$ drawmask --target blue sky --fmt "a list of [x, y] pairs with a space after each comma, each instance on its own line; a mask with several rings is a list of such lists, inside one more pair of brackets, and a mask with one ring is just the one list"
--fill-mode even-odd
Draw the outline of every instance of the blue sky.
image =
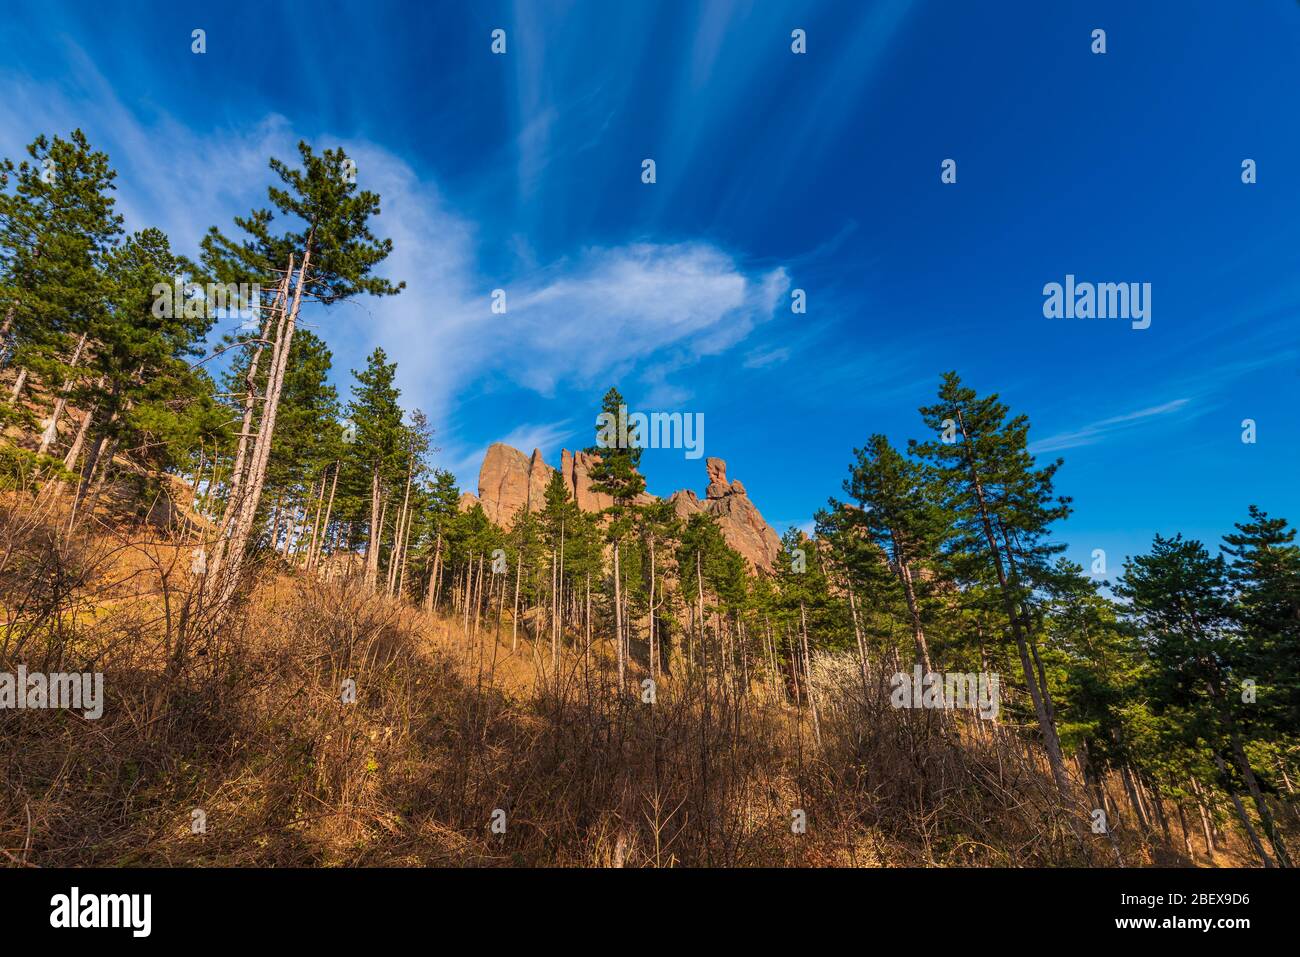
[[[1038, 450], [1067, 459], [1058, 484], [1077, 510], [1058, 532], [1077, 561], [1104, 547], [1113, 566], [1162, 531], [1217, 540], [1253, 503], [1297, 521], [1297, 316], [1300, 311], [1300, 130], [1294, 114], [1300, 79], [1300, 3], [1250, 3], [653, 2], [383, 3], [321, 4], [41, 3], [0, 10], [0, 153], [14, 157], [34, 135], [81, 127], [115, 162], [127, 226], [159, 225], [187, 252], [207, 227], [264, 203], [268, 155], [291, 157], [297, 139], [349, 149], [361, 183], [384, 197], [378, 229], [396, 243], [388, 272], [409, 286], [396, 300], [362, 300], [307, 317], [334, 350], [340, 386], [377, 343], [398, 359], [404, 400], [432, 415], [444, 464], [473, 489], [483, 448], [500, 439], [558, 462], [560, 448], [588, 446], [599, 396], [616, 381], [635, 409], [704, 413], [706, 455], [722, 457], [777, 530], [803, 523], [839, 489], [854, 447], [879, 430], [900, 443], [921, 435], [917, 406], [931, 402], [940, 373], [950, 368], [1030, 417]], [[1043, 284], [1079, 280], [1152, 283], [1152, 325], [1043, 318]], [[653, 493], [705, 486], [703, 462], [655, 449], [642, 460]], [[507, 290], [508, 315], [491, 315], [489, 294]], [[807, 314], [790, 312], [790, 289], [807, 290]], [[490, 31], [507, 30], [507, 54], [490, 53]], [[791, 29], [807, 30], [807, 54], [790, 52]], [[1107, 54], [1090, 53], [1092, 29], [1106, 29]], [[957, 184], [940, 183], [940, 163], [957, 160]], [[1244, 158], [1258, 162], [1258, 183], [1240, 182]], [[192, 29], [207, 30], [207, 53], [191, 53]], [[657, 183], [641, 183], [642, 159], [657, 161]], [[1240, 441], [1244, 418], [1257, 420], [1257, 443]]]

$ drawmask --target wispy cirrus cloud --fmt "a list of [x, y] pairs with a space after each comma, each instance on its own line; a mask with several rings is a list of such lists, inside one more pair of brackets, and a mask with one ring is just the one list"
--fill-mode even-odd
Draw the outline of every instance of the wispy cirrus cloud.
[[[375, 232], [392, 239], [394, 249], [381, 271], [408, 284], [402, 295], [306, 310], [302, 321], [320, 333], [333, 350], [340, 393], [347, 400], [347, 370], [361, 368], [370, 350], [381, 345], [397, 363], [404, 404], [427, 411], [438, 430], [439, 460], [472, 486], [483, 443], [461, 413], [464, 403], [505, 385], [550, 398], [560, 387], [586, 389], [629, 378], [640, 381], [655, 402], [680, 402], [692, 395], [688, 384], [672, 380], [702, 358], [730, 350], [770, 317], [791, 283], [783, 267], [752, 268], [708, 241], [638, 242], [589, 247], [545, 264], [531, 254], [527, 236], [485, 237], [473, 213], [458, 207], [433, 178], [379, 143], [299, 128], [273, 112], [234, 128], [196, 129], [162, 112], [145, 115], [124, 103], [82, 49], [68, 48], [68, 73], [59, 88], [34, 84], [20, 76], [6, 77], [9, 96], [0, 106], [0, 154], [16, 157], [37, 133], [83, 128], [119, 171], [117, 198], [130, 230], [156, 224], [171, 237], [175, 250], [194, 256], [204, 231], [213, 224], [229, 230], [232, 218], [267, 204], [268, 157], [294, 158], [299, 138], [317, 146], [342, 145], [357, 163], [359, 183], [383, 197]], [[527, 451], [537, 446], [549, 455], [573, 430], [563, 423], [519, 427], [502, 439]], [[480, 260], [483, 246], [510, 242], [523, 249], [512, 276], [487, 275]], [[491, 312], [492, 290], [506, 290], [507, 314]]]
[[1082, 446], [1095, 444], [1117, 433], [1132, 430], [1148, 424], [1155, 419], [1180, 413], [1189, 407], [1191, 400], [1187, 398], [1180, 398], [1164, 403], [1092, 422], [1074, 430], [1057, 434], [1030, 444], [1029, 451], [1035, 454], [1047, 453]]
[[749, 369], [757, 369], [775, 365], [785, 362], [790, 357], [790, 350], [786, 346], [764, 350], [756, 350], [747, 354], [743, 362], [743, 367]]

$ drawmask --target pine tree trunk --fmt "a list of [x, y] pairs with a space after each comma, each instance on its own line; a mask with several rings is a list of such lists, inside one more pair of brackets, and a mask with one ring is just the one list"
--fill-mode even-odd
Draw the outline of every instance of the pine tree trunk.
[[659, 664], [655, 624], [656, 559], [655, 550], [655, 539], [653, 532], [649, 537], [650, 575], [650, 591], [648, 608], [649, 620], [648, 643], [649, 653], [650, 677], [652, 681], [657, 681]]
[[473, 606], [472, 637], [477, 641], [481, 617], [482, 595], [484, 579], [484, 555], [479, 555], [477, 574], [472, 592]]
[[[45, 455], [57, 438], [58, 432], [58, 424], [66, 407], [67, 397], [73, 385], [73, 379], [70, 374], [64, 381], [57, 399], [47, 427], [44, 432], [37, 454]], [[75, 369], [80, 361], [87, 339], [87, 333], [83, 332], [80, 337], [69, 364], [69, 369]]]
[[311, 532], [304, 564], [304, 568], [309, 571], [313, 563], [318, 537], [324, 533], [320, 522], [325, 498], [325, 487], [328, 477], [328, 471], [322, 472], [320, 491], [317, 497], [317, 503], [311, 527]]
[[430, 577], [426, 594], [425, 608], [426, 612], [432, 612], [435, 606], [437, 582], [440, 576], [440, 566], [442, 543], [441, 530], [437, 534], [435, 557], [430, 570]]
[[747, 699], [750, 692], [749, 659], [749, 652], [743, 617], [736, 616], [736, 632], [740, 650], [742, 674], [742, 693]]
[[521, 536], [521, 546], [517, 552], [516, 573], [515, 577], [512, 618], [512, 653], [517, 651], [520, 585], [522, 562], [522, 533]]
[[552, 547], [551, 587], [550, 602], [550, 623], [552, 654], [552, 668], [554, 674], [558, 668], [558, 631], [557, 620], [558, 616], [557, 573], [557, 551]]
[[805, 607], [801, 599], [800, 606], [801, 632], [805, 666], [805, 676], [809, 701], [813, 719], [814, 735], [818, 748], [822, 743], [818, 707], [814, 687], [814, 682], [811, 667], [811, 660], [808, 641]]
[[469, 631], [470, 590], [472, 582], [473, 561], [472, 556], [468, 559], [468, 563], [465, 573], [463, 608], [464, 615], [462, 628], [464, 640], [468, 651]]
[[1155, 812], [1156, 820], [1160, 827], [1164, 839], [1167, 844], [1172, 843], [1171, 833], [1166, 815], [1158, 792], [1149, 780], [1141, 783], [1145, 787], [1148, 798], [1148, 802]]
[[[78, 460], [80, 456], [95, 413], [98, 405], [93, 403], [83, 414], [82, 419], [70, 448], [64, 459], [64, 468], [69, 471], [74, 471]], [[104, 380], [102, 376], [98, 382], [101, 389]]]
[[891, 530], [895, 571], [904, 592], [918, 661], [923, 665], [924, 672], [928, 674], [933, 671], [922, 623], [911, 570], [900, 548], [896, 537]]
[[566, 524], [562, 517], [560, 530], [561, 532], [556, 584], [557, 590], [557, 603], [556, 608], [558, 620], [557, 629], [557, 639], [562, 636], [564, 620], [564, 598], [565, 594], [564, 583], [564, 562], [566, 539]]
[[383, 515], [381, 511], [381, 485], [378, 467], [372, 468], [371, 484], [370, 533], [367, 540], [365, 582], [367, 589], [373, 592], [376, 587], [382, 536]]
[[590, 571], [586, 572], [585, 599], [585, 638], [584, 661], [588, 670], [590, 663], [590, 652], [592, 640], [591, 621], [591, 606]]
[[206, 517], [212, 513], [210, 507], [222, 480], [222, 460], [218, 455], [213, 462], [213, 471], [203, 495], [201, 509], [201, 513]]
[[118, 443], [115, 438], [106, 438], [102, 446], [103, 451], [99, 457], [98, 466], [98, 475], [97, 480], [93, 469], [88, 478], [93, 481], [93, 487], [86, 501], [87, 511], [93, 515], [94, 508], [108, 478]]
[[1142, 830], [1146, 832], [1150, 830], [1151, 825], [1147, 818], [1127, 763], [1120, 763], [1121, 778], [1132, 809], [1135, 817]]
[[10, 400], [11, 404], [16, 404], [18, 401], [27, 379], [29, 371], [25, 368], [20, 369], [13, 386], [11, 390]]
[[1203, 792], [1196, 779], [1193, 777], [1189, 779], [1193, 793], [1195, 797], [1201, 823], [1207, 858], [1212, 864], [1215, 851], [1215, 844]]
[[[295, 326], [311, 258], [310, 239], [299, 270], [292, 303], [286, 311], [284, 301], [294, 268], [294, 258], [292, 254], [276, 301], [280, 308], [280, 318], [267, 381], [265, 401], [255, 441], [248, 456], [247, 475], [238, 478], [232, 473], [232, 480], [239, 483], [241, 494], [233, 498], [228, 508], [237, 506], [228, 540], [223, 539], [224, 553], [219, 549], [217, 564], [223, 573], [217, 604], [225, 606], [234, 593], [264, 486], [266, 469], [270, 454], [281, 393]], [[249, 385], [249, 401], [253, 395], [252, 375], [250, 366]], [[268, 328], [273, 320], [269, 316], [267, 323]]]
[[407, 574], [409, 544], [412, 521], [412, 516], [408, 513], [403, 535], [396, 593], [399, 598], [405, 595], [405, 582]]
[[1195, 860], [1192, 841], [1183, 802], [1178, 800], [1176, 803], [1180, 827], [1182, 834], [1185, 852], [1189, 860], [1194, 864]]
[[321, 530], [321, 538], [320, 543], [314, 546], [309, 556], [309, 570], [314, 571], [320, 559], [320, 554], [324, 547], [325, 539], [329, 529], [341, 463], [337, 459], [334, 467], [330, 493]]
[[868, 701], [868, 669], [866, 649], [861, 627], [854, 593], [851, 585], [846, 584], [856, 644], [858, 650], [864, 697], [864, 702]]
[[1240, 770], [1259, 815], [1262, 827], [1273, 849], [1278, 866], [1282, 868], [1289, 868], [1293, 866], [1287, 849], [1274, 820], [1243, 747], [1240, 736], [1234, 728], [1230, 736], [1232, 751], [1235, 762]]
[[[83, 468], [69, 519], [69, 528], [73, 527], [78, 513], [91, 488], [99, 464], [106, 450], [111, 449], [110, 433], [119, 416], [117, 405], [121, 390], [121, 383], [115, 381], [109, 399], [109, 406], [114, 410], [99, 430], [100, 434]], [[107, 458], [111, 464], [111, 451]]]
[[1227, 783], [1230, 779], [1226, 764], [1216, 751], [1213, 756], [1214, 762], [1225, 782], [1227, 792], [1250, 843], [1255, 852], [1266, 868], [1272, 868], [1276, 866], [1265, 850], [1256, 830], [1251, 822], [1244, 806], [1236, 792]]
[[270, 543], [272, 552], [278, 552], [279, 523], [282, 493], [277, 493], [270, 518], [269, 524], [270, 534]]
[[621, 573], [620, 568], [620, 555], [619, 542], [616, 538], [613, 544], [614, 599], [615, 621], [615, 637], [617, 648], [618, 688], [621, 695], [625, 689], [625, 660], [622, 633]]
[[414, 455], [408, 458], [408, 473], [406, 481], [403, 502], [394, 539], [394, 547], [390, 560], [387, 589], [389, 596], [393, 594], [397, 585], [398, 571], [403, 561], [402, 554], [405, 539], [408, 516], [410, 495], [414, 466]]
[[191, 512], [197, 511], [203, 474], [208, 464], [204, 444], [200, 442], [198, 453], [198, 459], [190, 492], [190, 500], [187, 504]]
[[[75, 472], [98, 405], [98, 400], [84, 411], [78, 430], [71, 446], [63, 461], [63, 468], [69, 472]], [[102, 390], [105, 379], [102, 375], [97, 382], [97, 389]], [[59, 495], [65, 490], [65, 483], [59, 482]]]
[[789, 637], [788, 626], [783, 624], [782, 628], [783, 636], [783, 644], [789, 654], [790, 671], [795, 699], [796, 709], [801, 713], [803, 708], [801, 685], [799, 678], [799, 660], [800, 656], [797, 650], [793, 647]]
[[771, 628], [770, 620], [768, 614], [764, 611], [764, 626], [773, 685], [773, 694], [783, 703], [788, 699], [781, 679], [776, 654], [775, 640]]
[[435, 563], [435, 570], [436, 582], [433, 601], [433, 606], [435, 610], [439, 607], [443, 580], [445, 573], [446, 561], [441, 559], [442, 539], [442, 534], [440, 530], [438, 537], [438, 557]]
[[216, 580], [228, 548], [231, 535], [235, 533], [243, 510], [243, 503], [249, 492], [249, 470], [250, 440], [254, 438], [252, 430], [257, 400], [257, 376], [260, 363], [273, 327], [276, 331], [276, 344], [280, 342], [289, 286], [293, 271], [293, 258], [291, 254], [288, 269], [282, 278], [271, 308], [259, 332], [258, 342], [245, 375], [246, 390], [243, 401], [243, 413], [234, 460], [230, 474], [227, 501], [217, 538], [217, 545], [209, 564], [208, 580]]

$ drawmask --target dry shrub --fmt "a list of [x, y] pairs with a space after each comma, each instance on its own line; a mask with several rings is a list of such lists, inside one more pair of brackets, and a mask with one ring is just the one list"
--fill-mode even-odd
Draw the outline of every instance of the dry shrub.
[[[549, 674], [550, 650], [496, 643], [491, 622], [467, 637], [457, 621], [432, 618], [345, 581], [320, 582], [263, 565], [239, 610], [215, 626], [196, 597], [187, 541], [153, 540], [143, 527], [66, 535], [57, 519], [10, 507], [0, 512], [0, 605], [6, 614], [0, 669], [104, 670], [107, 705], [98, 722], [62, 711], [0, 712], [0, 843], [9, 862], [43, 865], [548, 865], [615, 866], [1085, 863], [1092, 854], [1072, 837], [1044, 769], [1026, 754], [1016, 733], [977, 728], [959, 716], [892, 709], [880, 673], [864, 677], [852, 656], [821, 656], [814, 665], [820, 745], [807, 707], [786, 703], [773, 676], [753, 675], [755, 693], [741, 693], [733, 677], [694, 672], [661, 679], [654, 705], [641, 703], [639, 673], [627, 694], [616, 693], [604, 651], [565, 645], [559, 674]], [[525, 686], [508, 679], [524, 661], [537, 664], [539, 677]], [[792, 832], [792, 813], [806, 813], [807, 833]], [[195, 811], [202, 811], [205, 833], [194, 833]]]
[[1082, 843], [1073, 831], [1047, 768], [1024, 745], [1024, 731], [981, 719], [976, 711], [895, 708], [890, 702], [890, 669], [868, 667], [865, 675], [856, 655], [843, 653], [814, 656], [814, 689], [819, 698], [823, 748], [805, 783], [815, 808], [848, 835], [865, 830], [884, 839], [889, 851], [880, 850], [886, 862], [917, 865], [1004, 866], [1105, 863], [1101, 845]]

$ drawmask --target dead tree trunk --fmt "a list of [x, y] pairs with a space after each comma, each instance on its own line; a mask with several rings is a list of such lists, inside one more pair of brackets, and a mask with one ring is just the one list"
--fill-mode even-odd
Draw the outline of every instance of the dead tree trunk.
[[[70, 373], [64, 381], [39, 447], [38, 454], [45, 455], [57, 438], [58, 432], [58, 424], [66, 407], [67, 397], [73, 385], [73, 379]], [[83, 332], [80, 337], [71, 359], [68, 365], [69, 369], [75, 369], [80, 361], [87, 339], [87, 333]]]

